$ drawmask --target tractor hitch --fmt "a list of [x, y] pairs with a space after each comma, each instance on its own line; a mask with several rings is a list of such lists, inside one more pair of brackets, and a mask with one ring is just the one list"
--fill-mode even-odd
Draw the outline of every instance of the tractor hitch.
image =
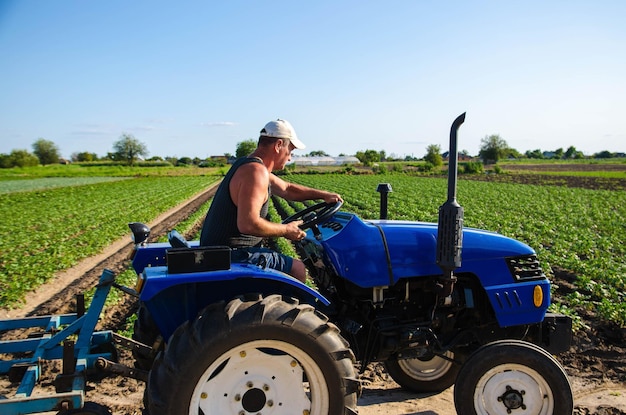
[[130, 367], [119, 363], [114, 362], [103, 357], [98, 357], [95, 363], [96, 368], [106, 373], [118, 375], [125, 377], [127, 377], [146, 382], [147, 384], [149, 373], [148, 371]]

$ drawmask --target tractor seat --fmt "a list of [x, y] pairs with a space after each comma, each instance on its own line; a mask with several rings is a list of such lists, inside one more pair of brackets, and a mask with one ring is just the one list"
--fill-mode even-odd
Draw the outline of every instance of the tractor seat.
[[174, 229], [175, 230], [171, 230], [168, 234], [168, 240], [170, 244], [173, 248], [190, 248], [190, 245], [182, 235]]

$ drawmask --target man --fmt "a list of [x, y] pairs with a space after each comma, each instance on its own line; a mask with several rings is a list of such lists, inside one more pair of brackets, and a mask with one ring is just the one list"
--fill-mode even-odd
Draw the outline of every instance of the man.
[[287, 121], [279, 119], [268, 123], [261, 131], [257, 146], [254, 152], [246, 157], [239, 158], [233, 165], [218, 188], [208, 212], [201, 233], [200, 246], [219, 245], [235, 248], [232, 253], [232, 261], [237, 262], [246, 262], [273, 268], [289, 274], [303, 282], [306, 280], [306, 270], [303, 261], [261, 247], [262, 239], [268, 237], [284, 237], [295, 242], [302, 239], [307, 235], [299, 227], [301, 220], [284, 224], [272, 222], [266, 219], [270, 197], [273, 194], [288, 200], [299, 201], [319, 199], [332, 203], [342, 200], [339, 194], [323, 191], [284, 181], [271, 172], [283, 169], [291, 157], [291, 152], [295, 149], [304, 149], [305, 145], [299, 140], [291, 124]]

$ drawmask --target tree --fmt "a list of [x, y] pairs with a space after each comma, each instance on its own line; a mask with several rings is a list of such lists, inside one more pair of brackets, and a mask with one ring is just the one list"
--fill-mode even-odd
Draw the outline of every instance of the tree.
[[319, 157], [328, 156], [330, 155], [321, 150], [317, 150], [319, 151], [312, 151], [305, 156], [312, 157]]
[[116, 160], [125, 160], [127, 164], [132, 166], [138, 158], [140, 156], [148, 156], [148, 150], [144, 143], [140, 142], [132, 134], [122, 134], [119, 140], [114, 143], [113, 147]]
[[117, 161], [121, 161], [120, 156], [119, 154], [115, 153], [113, 153], [109, 151], [106, 156], [105, 156], [102, 158], [106, 160]]
[[574, 146], [569, 146], [564, 155], [564, 158], [569, 159], [580, 159], [584, 158], [584, 156], [582, 152], [577, 150]]
[[40, 138], [32, 145], [34, 154], [36, 155], [42, 165], [54, 164], [59, 162], [59, 150], [55, 143], [51, 141]]
[[424, 160], [432, 164], [433, 166], [438, 167], [443, 165], [443, 160], [441, 154], [441, 149], [439, 145], [432, 144], [427, 147], [427, 153], [424, 157]]
[[176, 166], [186, 166], [193, 165], [193, 160], [189, 157], [181, 157], [183, 158], [179, 158], [176, 163]]
[[593, 154], [593, 158], [600, 159], [614, 158], [614, 154], [607, 150], [605, 150], [598, 153]]
[[379, 152], [375, 150], [365, 150], [364, 152], [362, 151], [358, 151], [355, 156], [359, 161], [365, 165], [369, 166], [380, 161], [380, 152]]
[[72, 161], [77, 162], [88, 162], [97, 161], [98, 157], [96, 153], [82, 152], [75, 152], [77, 153], [72, 153], [71, 157], [70, 157]]
[[165, 161], [166, 161], [172, 165], [176, 165], [178, 161], [178, 158], [171, 156], [167, 156], [166, 158], [165, 156]]
[[555, 150], [553, 158], [556, 159], [562, 159], [564, 155], [564, 151], [563, 148], [557, 148], [559, 149]]
[[33, 154], [25, 150], [14, 150], [8, 155], [2, 155], [2, 167], [20, 167], [37, 166], [40, 162], [38, 158]]
[[528, 150], [526, 151], [525, 156], [530, 159], [542, 159], [544, 158], [543, 153], [540, 149], [536, 149], [532, 151]]
[[237, 158], [248, 156], [250, 154], [256, 149], [257, 143], [257, 142], [252, 139], [249, 139], [242, 142], [237, 143], [236, 153], [235, 154]]
[[502, 158], [506, 156], [509, 149], [508, 145], [505, 140], [498, 135], [490, 135], [484, 137], [481, 141], [481, 147], [479, 153], [480, 157], [486, 164], [490, 162], [495, 163]]
[[522, 154], [518, 151], [517, 150], [512, 148], [508, 148], [505, 153], [505, 157], [508, 158], [519, 159], [523, 158], [523, 154]]

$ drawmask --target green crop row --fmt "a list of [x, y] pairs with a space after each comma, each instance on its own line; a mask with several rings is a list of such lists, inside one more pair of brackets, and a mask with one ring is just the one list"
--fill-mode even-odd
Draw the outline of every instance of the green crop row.
[[[626, 327], [626, 264], [624, 260], [626, 256], [626, 192], [559, 187], [471, 181], [462, 179], [458, 184], [457, 200], [465, 208], [464, 226], [491, 230], [525, 242], [536, 250], [543, 267], [550, 277], [554, 272], [565, 273], [573, 279], [577, 290], [566, 298], [556, 300], [563, 301], [571, 306], [583, 307], [603, 318]], [[327, 175], [292, 175], [288, 180], [340, 193], [345, 201], [343, 210], [354, 212], [365, 218], [378, 218], [380, 194], [375, 191], [382, 179], [392, 184], [393, 192], [388, 195], [388, 219], [437, 222], [438, 208], [447, 198], [447, 180], [402, 175], [372, 176]], [[564, 304], [554, 304], [560, 308]]]
[[18, 192], [41, 190], [45, 190], [55, 188], [73, 186], [78, 186], [106, 182], [124, 180], [129, 179], [126, 177], [47, 177], [43, 178], [14, 180], [0, 180], [0, 194]]
[[57, 272], [77, 264], [80, 260], [98, 253], [105, 247], [117, 239], [129, 234], [127, 224], [134, 221], [149, 222], [163, 212], [188, 199], [214, 182], [217, 177], [196, 176], [192, 177], [151, 177], [58, 188], [42, 191], [12, 193], [0, 195], [0, 255], [0, 306], [13, 306], [23, 298], [24, 294], [49, 280]]

